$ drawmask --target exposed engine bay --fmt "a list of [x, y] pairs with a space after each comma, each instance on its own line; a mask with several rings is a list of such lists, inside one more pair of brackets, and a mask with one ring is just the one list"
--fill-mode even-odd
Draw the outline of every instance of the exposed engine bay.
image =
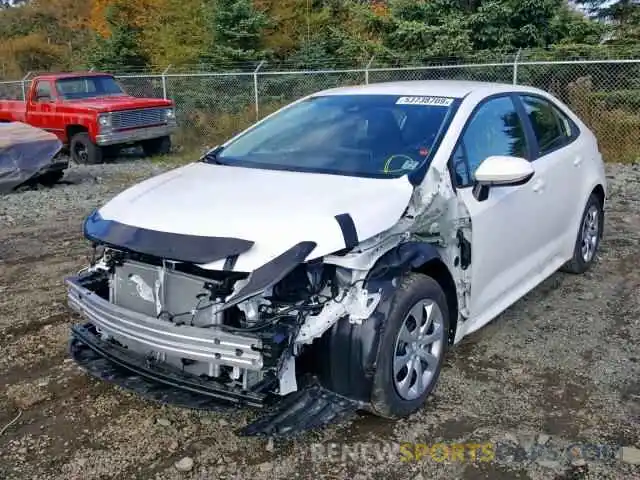
[[[284, 395], [296, 390], [296, 380], [292, 360], [308, 344], [320, 336], [340, 318], [347, 316], [353, 321], [363, 321], [376, 307], [381, 294], [365, 290], [363, 273], [320, 262], [300, 263], [273, 285], [257, 295], [237, 303], [229, 301], [249, 283], [250, 275], [245, 273], [203, 270], [192, 264], [165, 260], [106, 247], [101, 258], [75, 278], [69, 280], [71, 304], [90, 318], [99, 337], [141, 355], [149, 362], [162, 362], [189, 374], [214, 379], [232, 388], [247, 390], [273, 385], [275, 392]], [[87, 291], [93, 293], [94, 303], [88, 304], [83, 297]]]

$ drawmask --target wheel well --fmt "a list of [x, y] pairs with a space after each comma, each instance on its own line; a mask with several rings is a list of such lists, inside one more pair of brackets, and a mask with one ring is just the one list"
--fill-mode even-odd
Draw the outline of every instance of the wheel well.
[[599, 199], [600, 203], [603, 207], [604, 204], [605, 196], [604, 188], [599, 184], [593, 189], [592, 194], [594, 195]]
[[440, 259], [435, 259], [426, 263], [414, 271], [428, 276], [434, 279], [442, 288], [446, 296], [448, 309], [450, 314], [449, 343], [452, 344], [454, 340], [458, 321], [458, 316], [459, 312], [456, 286], [452, 276], [447, 267]]
[[79, 125], [68, 125], [66, 128], [66, 133], [69, 144], [72, 138], [75, 134], [84, 132], [88, 132], [88, 130], [86, 127]]

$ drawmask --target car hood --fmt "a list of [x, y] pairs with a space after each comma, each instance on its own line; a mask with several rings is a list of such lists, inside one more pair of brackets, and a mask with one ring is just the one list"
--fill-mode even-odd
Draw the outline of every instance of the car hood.
[[119, 95], [115, 96], [110, 96], [73, 100], [66, 100], [65, 103], [75, 107], [84, 108], [101, 112], [107, 112], [123, 110], [158, 107], [165, 107], [173, 105], [171, 101], [162, 99], [146, 98], [141, 98], [124, 95]]
[[[237, 239], [253, 242], [252, 246], [236, 257], [234, 266], [225, 268], [243, 272], [253, 271], [301, 242], [315, 242], [316, 246], [306, 260], [317, 258], [343, 249], [351, 242], [365, 240], [393, 226], [401, 217], [408, 205], [413, 189], [406, 177], [378, 179], [322, 174], [316, 174], [216, 165], [198, 162], [162, 174], [142, 182], [122, 192], [96, 212], [102, 219], [148, 231], [191, 236]], [[222, 270], [225, 263], [224, 259], [200, 264], [205, 269]]]

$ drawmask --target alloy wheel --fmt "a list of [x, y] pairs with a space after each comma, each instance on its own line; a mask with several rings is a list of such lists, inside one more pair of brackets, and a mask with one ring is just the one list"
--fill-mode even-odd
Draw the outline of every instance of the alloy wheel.
[[434, 379], [444, 348], [445, 334], [443, 324], [443, 314], [437, 303], [429, 299], [423, 299], [414, 305], [404, 319], [396, 340], [393, 362], [393, 375], [394, 385], [399, 396], [406, 400], [413, 400], [424, 394], [429, 388]]

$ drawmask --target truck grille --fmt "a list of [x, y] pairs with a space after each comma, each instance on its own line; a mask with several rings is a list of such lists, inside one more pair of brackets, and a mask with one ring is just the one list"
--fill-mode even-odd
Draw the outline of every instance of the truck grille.
[[161, 124], [166, 123], [166, 108], [161, 107], [159, 108], [152, 108], [113, 112], [112, 115], [112, 128], [117, 130], [135, 128]]

